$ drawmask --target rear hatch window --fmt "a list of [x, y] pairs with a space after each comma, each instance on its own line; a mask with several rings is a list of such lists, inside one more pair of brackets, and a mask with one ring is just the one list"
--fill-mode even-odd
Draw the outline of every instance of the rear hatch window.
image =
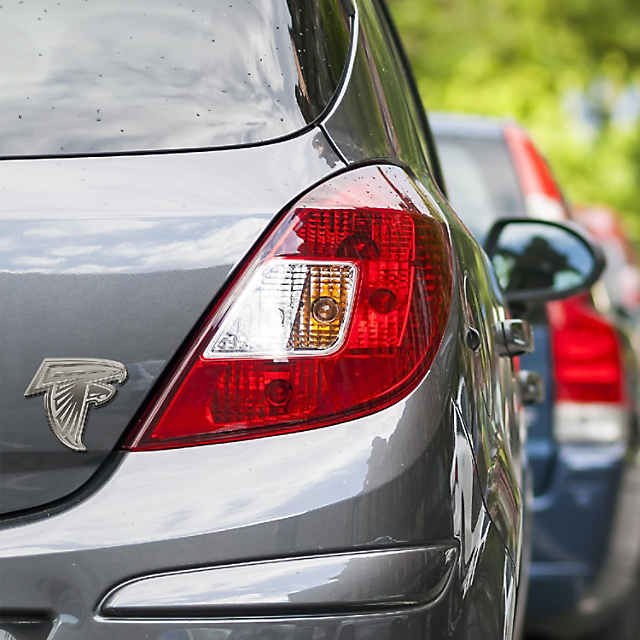
[[436, 130], [435, 137], [445, 179], [452, 204], [461, 218], [477, 238], [482, 241], [492, 225], [498, 218], [525, 215], [523, 199], [507, 148], [502, 138], [479, 138], [440, 134]]
[[339, 86], [350, 47], [350, 23], [341, 0], [272, 0], [268, 2], [244, 0], [156, 0], [115, 0], [108, 2], [67, 1], [46, 3], [5, 3], [0, 9], [0, 58], [4, 63], [0, 79], [0, 157], [90, 154], [217, 147], [254, 144], [296, 133], [315, 120], [329, 104]]

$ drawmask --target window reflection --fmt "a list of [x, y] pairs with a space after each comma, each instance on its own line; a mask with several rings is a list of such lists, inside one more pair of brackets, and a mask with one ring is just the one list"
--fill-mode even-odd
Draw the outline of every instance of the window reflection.
[[559, 292], [578, 286], [587, 278], [593, 267], [593, 257], [581, 240], [562, 229], [531, 222], [521, 224], [511, 223], [505, 227], [499, 239], [499, 245], [493, 256], [494, 267], [502, 288], [507, 292], [517, 292], [527, 290], [541, 290], [548, 289]]
[[267, 2], [207, 0], [159, 0], [151, 4], [143, 0], [113, 0], [107, 3], [66, 2], [47, 5], [20, 2], [3, 4], [0, 25], [0, 60], [4, 61], [0, 81], [0, 156], [94, 153], [206, 147], [254, 143], [296, 132], [321, 113], [336, 89], [349, 47], [349, 29], [338, 1], [326, 0], [292, 8], [286, 0]]

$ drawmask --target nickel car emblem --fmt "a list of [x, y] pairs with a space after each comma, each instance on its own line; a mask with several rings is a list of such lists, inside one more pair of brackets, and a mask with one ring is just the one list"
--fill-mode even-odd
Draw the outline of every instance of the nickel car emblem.
[[123, 384], [127, 377], [127, 371], [124, 365], [116, 361], [100, 359], [80, 358], [46, 358], [42, 362], [24, 394], [26, 398], [44, 393], [44, 407], [51, 428], [54, 434], [62, 444], [75, 451], [87, 451], [82, 439], [89, 408], [103, 406], [115, 396], [117, 390], [113, 383]]

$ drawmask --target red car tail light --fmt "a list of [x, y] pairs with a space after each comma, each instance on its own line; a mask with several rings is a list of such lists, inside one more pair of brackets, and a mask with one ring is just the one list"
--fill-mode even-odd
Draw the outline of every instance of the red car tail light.
[[554, 428], [556, 438], [560, 441], [612, 442], [625, 438], [627, 434], [628, 411], [622, 355], [615, 327], [605, 318], [589, 307], [585, 295], [565, 301], [550, 303], [548, 308], [553, 350], [556, 397]]
[[525, 200], [527, 210], [531, 217], [561, 221], [570, 218], [561, 193], [545, 160], [538, 151], [526, 131], [515, 125], [506, 125], [504, 129], [505, 138], [511, 153]]
[[556, 398], [560, 401], [600, 402], [621, 403], [625, 402], [624, 377], [620, 350], [615, 329], [608, 320], [589, 307], [583, 296], [566, 301], [550, 303], [548, 307], [551, 325], [556, 384]]
[[394, 166], [368, 166], [339, 175], [315, 188], [287, 210], [238, 271], [206, 317], [192, 342], [179, 357], [167, 385], [156, 394], [134, 427], [124, 447], [136, 450], [166, 448], [265, 436], [323, 426], [370, 414], [394, 403], [410, 392], [424, 377], [440, 344], [448, 317], [452, 283], [451, 253], [445, 224], [428, 206], [404, 171]]

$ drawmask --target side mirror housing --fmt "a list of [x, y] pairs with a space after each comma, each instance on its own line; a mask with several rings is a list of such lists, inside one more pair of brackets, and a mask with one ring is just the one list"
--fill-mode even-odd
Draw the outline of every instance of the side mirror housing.
[[529, 218], [504, 218], [497, 221], [489, 231], [485, 244], [485, 249], [494, 267], [497, 276], [508, 302], [542, 302], [566, 298], [588, 290], [600, 276], [605, 266], [604, 255], [598, 246], [589, 240], [587, 235], [576, 225]]

